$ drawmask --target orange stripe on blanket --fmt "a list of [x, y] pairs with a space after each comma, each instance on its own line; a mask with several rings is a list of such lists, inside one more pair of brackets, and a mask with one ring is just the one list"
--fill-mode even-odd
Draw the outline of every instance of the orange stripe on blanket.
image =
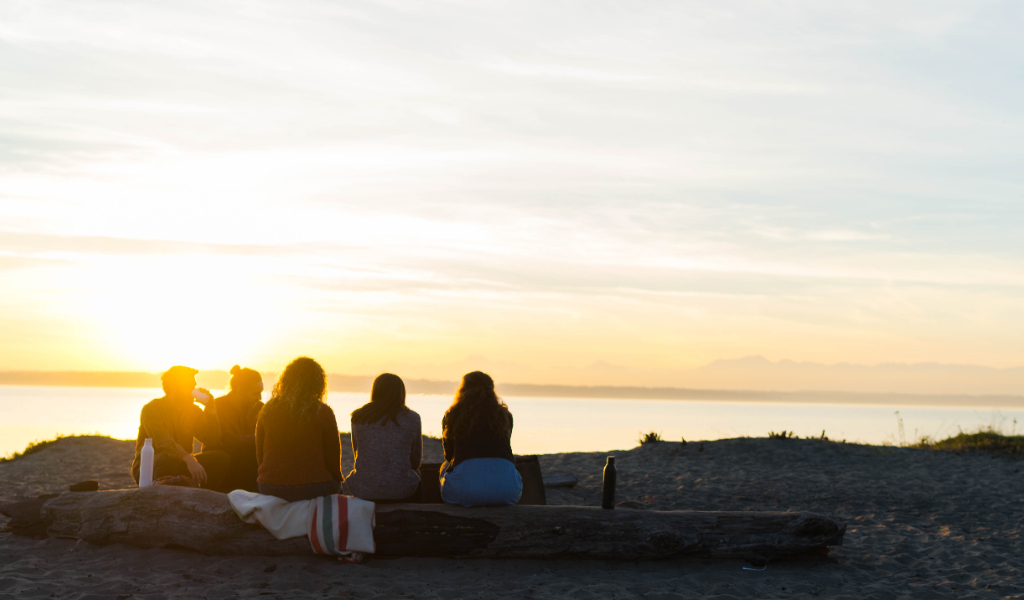
[[312, 525], [310, 529], [310, 538], [311, 544], [315, 553], [325, 554], [322, 544], [320, 543], [317, 531], [318, 516], [316, 504], [314, 502], [313, 508]]

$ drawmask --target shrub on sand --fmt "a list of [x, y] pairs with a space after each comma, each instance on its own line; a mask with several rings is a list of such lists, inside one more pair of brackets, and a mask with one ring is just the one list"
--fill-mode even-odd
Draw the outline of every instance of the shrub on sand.
[[659, 433], [651, 431], [645, 434], [641, 435], [639, 442], [641, 446], [651, 443], [655, 443], [663, 441]]
[[922, 437], [918, 443], [909, 447], [949, 451], [958, 453], [962, 452], [983, 451], [998, 455], [1014, 457], [1024, 457], [1024, 435], [1004, 435], [990, 428], [973, 433], [963, 433], [938, 441], [934, 441], [927, 437]]
[[38, 452], [54, 444], [58, 441], [68, 436], [60, 435], [54, 439], [42, 441], [37, 440], [32, 442], [21, 452], [15, 452], [5, 457], [0, 457], [0, 463], [9, 462]]
[[107, 437], [97, 433], [90, 435], [59, 435], [54, 439], [42, 441], [37, 440], [32, 442], [22, 452], [15, 452], [5, 457], [0, 457], [0, 464], [16, 460], [43, 450], [61, 440], [69, 438], [88, 437]]

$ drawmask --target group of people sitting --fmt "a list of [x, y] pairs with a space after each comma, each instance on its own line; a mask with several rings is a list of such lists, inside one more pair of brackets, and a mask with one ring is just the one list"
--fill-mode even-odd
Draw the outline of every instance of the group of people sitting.
[[[137, 483], [140, 478], [141, 452], [148, 437], [154, 449], [153, 481], [169, 476], [186, 477], [206, 488], [223, 492], [242, 489], [296, 501], [343, 493], [376, 502], [419, 502], [421, 494], [422, 432], [420, 415], [406, 406], [406, 389], [401, 377], [386, 372], [374, 380], [369, 402], [351, 413], [351, 443], [355, 464], [347, 477], [342, 474], [340, 434], [334, 412], [325, 402], [328, 389], [327, 374], [315, 360], [301, 356], [284, 368], [265, 405], [262, 401], [263, 381], [257, 370], [232, 367], [229, 393], [216, 399], [205, 389], [195, 395], [197, 370], [182, 366], [172, 367], [160, 377], [165, 395], [146, 404], [142, 409], [132, 474]], [[438, 473], [443, 502], [467, 506], [513, 505], [520, 499], [522, 484], [511, 448], [512, 414], [496, 394], [492, 377], [477, 371], [466, 374], [442, 420], [442, 441], [445, 460]], [[193, 439], [202, 443], [201, 452], [193, 453]]]

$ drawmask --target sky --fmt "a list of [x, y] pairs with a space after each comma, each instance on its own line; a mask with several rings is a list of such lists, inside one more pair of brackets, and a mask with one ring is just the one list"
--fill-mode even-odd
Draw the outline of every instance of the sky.
[[161, 370], [175, 363], [222, 370], [236, 363], [277, 372], [295, 355], [315, 356], [330, 372], [452, 379], [472, 367], [521, 382], [618, 385], [685, 385], [687, 372], [717, 360], [752, 356], [827, 364], [938, 363], [1002, 368], [1024, 366], [1024, 36], [1024, 5], [1017, 2], [533, 2], [264, 2], [4, 1], [0, 15], [0, 370]]

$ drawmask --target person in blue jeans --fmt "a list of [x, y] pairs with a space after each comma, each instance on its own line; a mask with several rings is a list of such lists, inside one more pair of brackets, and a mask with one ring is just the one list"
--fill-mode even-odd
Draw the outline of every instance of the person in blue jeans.
[[442, 419], [442, 441], [445, 460], [440, 469], [441, 496], [444, 502], [465, 507], [515, 505], [522, 494], [522, 480], [516, 468], [510, 442], [513, 425], [512, 414], [496, 394], [493, 379], [485, 373], [475, 371], [465, 375], [451, 405]]

